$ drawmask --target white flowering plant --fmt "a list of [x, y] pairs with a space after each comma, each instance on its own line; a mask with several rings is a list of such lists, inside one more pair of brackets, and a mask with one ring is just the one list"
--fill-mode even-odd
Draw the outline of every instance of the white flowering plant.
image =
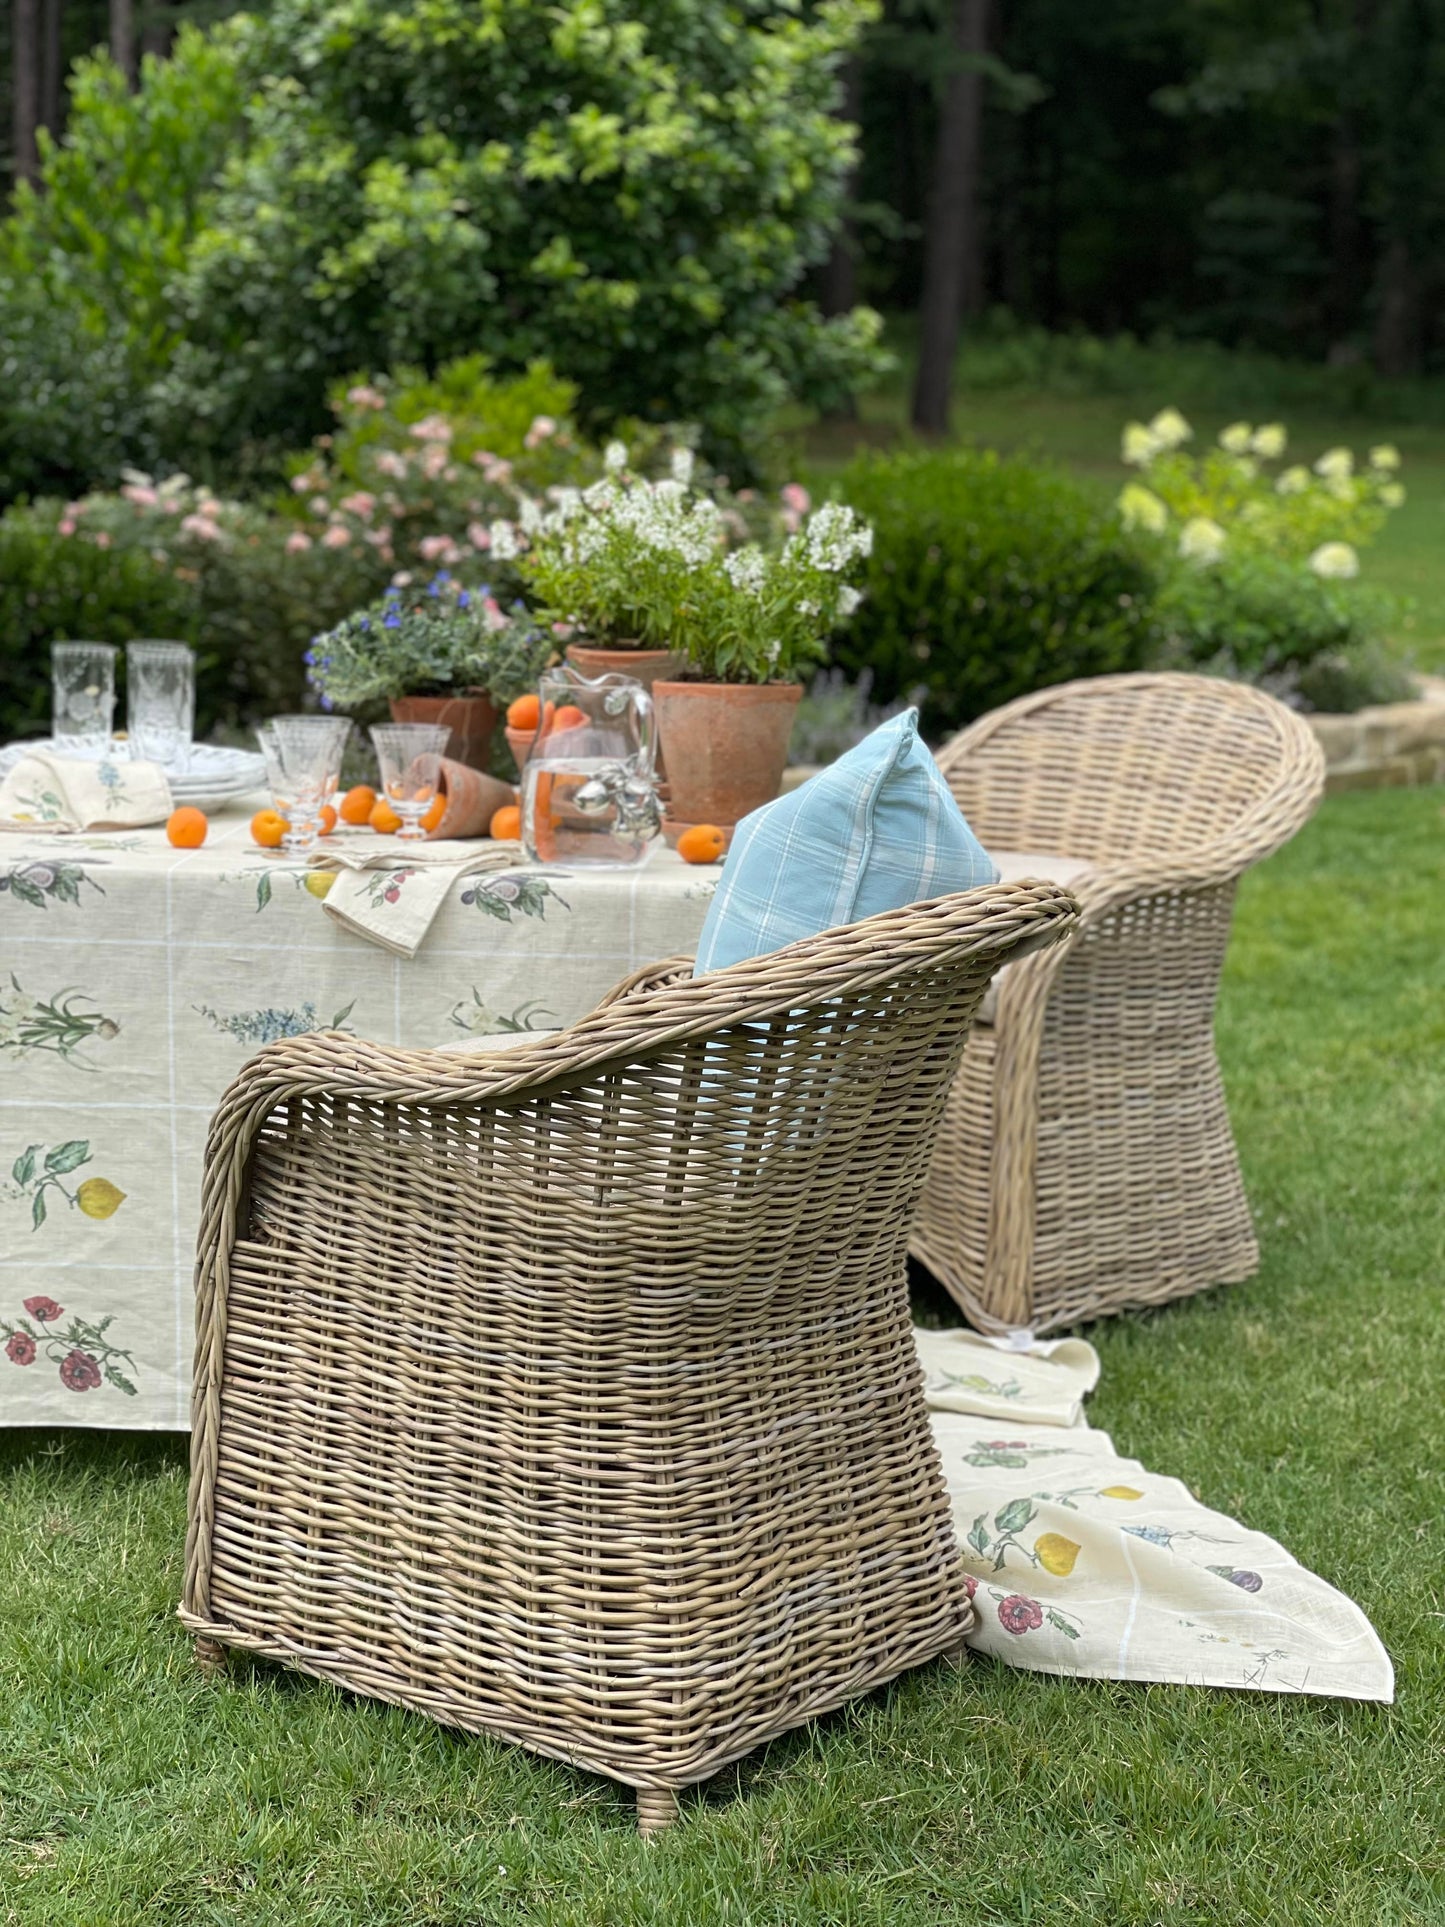
[[554, 647], [554, 639], [538, 625], [520, 603], [505, 611], [486, 588], [468, 588], [444, 570], [424, 584], [394, 584], [376, 601], [351, 613], [332, 629], [315, 637], [306, 655], [307, 676], [326, 711], [408, 694], [433, 695], [477, 687], [504, 704], [532, 687]]
[[1331, 447], [1311, 465], [1284, 462], [1290, 441], [1284, 424], [1237, 422], [1226, 427], [1212, 446], [1195, 455], [1187, 450], [1194, 431], [1178, 409], [1166, 408], [1147, 423], [1130, 422], [1122, 433], [1123, 462], [1138, 469], [1140, 478], [1125, 485], [1117, 501], [1125, 528], [1163, 539], [1184, 562], [1208, 566], [1219, 562], [1229, 550], [1265, 554], [1305, 565], [1319, 578], [1343, 580], [1358, 574], [1360, 552], [1405, 498], [1398, 451], [1388, 443], [1373, 447], [1362, 465], [1346, 447]]
[[851, 579], [871, 549], [872, 533], [845, 505], [829, 503], [812, 513], [805, 492], [794, 484], [782, 493], [780, 541], [738, 541], [740, 523], [713, 496], [696, 489], [687, 452], [679, 452], [670, 475], [654, 482], [628, 470], [626, 448], [616, 443], [607, 452], [607, 472], [599, 483], [558, 502], [532, 529], [524, 573], [549, 620], [594, 642], [670, 648], [686, 655], [689, 675], [698, 680], [751, 683], [789, 680], [825, 656], [828, 636], [850, 615], [860, 599]]

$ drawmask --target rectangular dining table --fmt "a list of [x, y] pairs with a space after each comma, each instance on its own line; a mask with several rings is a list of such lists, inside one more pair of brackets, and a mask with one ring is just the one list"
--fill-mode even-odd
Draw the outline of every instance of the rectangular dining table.
[[[324, 884], [298, 860], [256, 848], [247, 827], [257, 800], [214, 816], [203, 848], [174, 850], [161, 829], [65, 836], [9, 832], [0, 837], [0, 1424], [183, 1429], [189, 1424], [193, 1258], [207, 1126], [218, 1099], [239, 1068], [269, 1040], [325, 1028], [414, 1048], [576, 1021], [621, 977], [644, 963], [694, 948], [719, 871], [687, 866], [659, 843], [644, 864], [629, 870], [527, 867], [457, 877], [417, 956], [407, 960], [339, 927], [323, 910]], [[374, 846], [373, 831], [342, 832]]]

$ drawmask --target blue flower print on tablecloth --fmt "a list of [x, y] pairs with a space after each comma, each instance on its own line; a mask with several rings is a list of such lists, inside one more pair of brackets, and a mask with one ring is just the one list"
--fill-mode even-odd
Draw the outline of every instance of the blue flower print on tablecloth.
[[318, 1031], [350, 1031], [348, 1020], [354, 1007], [354, 998], [327, 1022], [320, 1020], [315, 1005], [308, 1001], [293, 1009], [266, 1007], [234, 1012], [220, 1012], [208, 1006], [194, 1007], [216, 1030], [230, 1036], [239, 1042], [257, 1046]]

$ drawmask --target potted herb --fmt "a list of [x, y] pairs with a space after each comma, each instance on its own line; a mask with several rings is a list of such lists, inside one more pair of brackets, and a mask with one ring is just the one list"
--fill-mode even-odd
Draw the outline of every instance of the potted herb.
[[387, 699], [393, 720], [442, 723], [451, 729], [450, 758], [485, 771], [499, 707], [532, 685], [554, 644], [518, 604], [511, 613], [502, 610], [485, 588], [466, 589], [443, 570], [422, 587], [403, 582], [391, 586], [379, 600], [351, 614], [333, 629], [315, 638], [306, 656], [308, 676], [325, 710]]
[[655, 679], [652, 689], [670, 790], [668, 832], [701, 822], [725, 829], [778, 794], [800, 688], [799, 674], [825, 657], [828, 636], [856, 607], [860, 596], [849, 580], [872, 547], [872, 532], [843, 504], [826, 504], [772, 549], [753, 543], [728, 551], [725, 514], [711, 497], [690, 492], [685, 477], [649, 483], [613, 474], [549, 518], [536, 532], [527, 571], [555, 618], [592, 628], [599, 610], [621, 613], [638, 638], [654, 646], [671, 645], [682, 661], [673, 674]]

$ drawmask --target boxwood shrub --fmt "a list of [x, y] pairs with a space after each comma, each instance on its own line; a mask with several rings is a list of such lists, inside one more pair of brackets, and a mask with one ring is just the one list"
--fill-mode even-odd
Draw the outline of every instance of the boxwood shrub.
[[1122, 530], [1115, 515], [1054, 469], [988, 452], [954, 450], [862, 455], [834, 477], [830, 491], [853, 505], [876, 529], [862, 606], [835, 643], [832, 659], [850, 675], [872, 671], [874, 697], [885, 704], [913, 690], [921, 691], [924, 731], [936, 738], [1019, 694], [1074, 678], [1141, 667], [1156, 647], [1153, 570], [1146, 549]]

